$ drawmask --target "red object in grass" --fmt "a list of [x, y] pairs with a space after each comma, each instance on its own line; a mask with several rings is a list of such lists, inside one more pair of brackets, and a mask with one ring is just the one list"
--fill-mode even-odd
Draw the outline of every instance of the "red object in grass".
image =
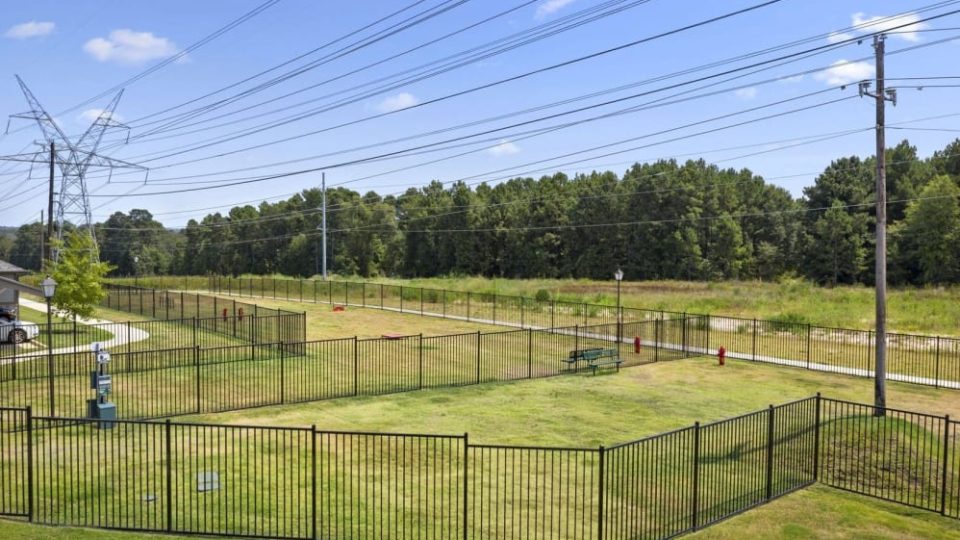
[[335, 305], [332, 311], [335, 312], [343, 312], [345, 311], [345, 307], [341, 305]]
[[244, 315], [244, 311], [242, 307], [238, 309], [238, 317], [240, 322], [244, 321], [243, 320]]
[[222, 311], [222, 317], [225, 322], [228, 320], [228, 312], [227, 308], [224, 308]]
[[725, 359], [726, 351], [725, 349], [722, 345], [718, 350], [718, 357], [719, 365], [721, 366], [725, 365]]
[[396, 333], [384, 333], [386, 334], [382, 334], [382, 338], [390, 340], [402, 339], [400, 338], [406, 337], [402, 334]]
[[639, 336], [636, 336], [634, 340], [634, 353], [639, 354], [641, 350], [641, 341]]

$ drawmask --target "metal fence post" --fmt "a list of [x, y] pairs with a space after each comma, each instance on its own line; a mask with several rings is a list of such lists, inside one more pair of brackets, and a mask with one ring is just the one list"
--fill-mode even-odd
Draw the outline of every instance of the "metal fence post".
[[493, 297], [492, 308], [493, 324], [496, 325], [497, 319], [497, 305], [498, 295], [494, 294]]
[[399, 289], [400, 303], [399, 301], [400, 311], [402, 314], [403, 310], [403, 287], [404, 286], [400, 285]]
[[284, 387], [285, 380], [284, 379], [284, 371], [285, 349], [285, 343], [281, 340], [278, 345], [279, 345], [280, 361], [279, 363], [280, 367], [280, 404], [283, 404], [285, 396]]
[[354, 396], [358, 395], [358, 375], [359, 371], [358, 366], [358, 337], [354, 335]]
[[27, 468], [26, 472], [27, 486], [27, 512], [28, 522], [34, 522], [33, 469], [33, 419], [32, 406], [27, 405], [25, 413], [26, 417], [27, 456]]
[[424, 293], [424, 289], [422, 286], [420, 289], [420, 313], [422, 317], [424, 314], [424, 297], [423, 299]]
[[379, 286], [380, 292], [380, 309], [383, 310], [384, 308], [384, 284], [381, 283]]
[[471, 294], [468, 290], [467, 297], [467, 321], [470, 321], [471, 313]]
[[318, 538], [317, 529], [317, 450], [316, 446], [317, 434], [316, 424], [311, 426], [311, 439], [310, 443], [311, 447], [311, 509], [310, 513], [311, 519], [311, 538], [315, 540]]
[[197, 344], [193, 349], [195, 372], [195, 378], [196, 410], [198, 414], [202, 412], [202, 389], [201, 380], [200, 355], [200, 348]]
[[442, 291], [442, 315], [445, 319], [446, 317], [446, 292], [447, 292], [444, 288]]
[[476, 381], [479, 385], [481, 378], [481, 331], [477, 330], [477, 344], [476, 367]]
[[944, 416], [943, 460], [941, 475], [941, 499], [940, 514], [946, 516], [946, 504], [948, 485], [949, 456], [950, 434], [950, 414]]
[[604, 536], [604, 532], [603, 528], [604, 522], [604, 515], [605, 465], [605, 449], [603, 445], [599, 445], [599, 456], [598, 507], [598, 539], [603, 540]]
[[753, 320], [752, 345], [752, 360], [756, 362], [757, 356], [757, 320], [755, 317]]
[[555, 320], [556, 310], [556, 300], [552, 301], [551, 316], [551, 328], [556, 328]]
[[192, 319], [193, 324], [192, 327], [192, 334], [193, 346], [198, 346], [197, 332], [198, 324], [197, 318], [195, 315]]
[[811, 356], [811, 342], [812, 326], [809, 322], [807, 325], [806, 348], [806, 367], [809, 371], [810, 368]]
[[362, 282], [362, 306], [366, 308], [366, 296], [367, 298], [366, 291], [366, 282]]
[[813, 475], [814, 481], [819, 481], [819, 469], [820, 465], [819, 461], [821, 433], [821, 401], [822, 401], [820, 392], [817, 391], [815, 405], [815, 421], [814, 444], [814, 450]]
[[701, 435], [700, 421], [694, 423], [694, 455], [692, 477], [692, 529], [697, 530], [699, 523], [699, 465], [700, 457]]
[[167, 532], [173, 531], [173, 505], [172, 468], [172, 431], [170, 418], [165, 421], [165, 434], [166, 474], [166, 498], [165, 502], [166, 516], [166, 528]]
[[525, 324], [525, 299], [521, 297], [520, 300], [520, 329], [524, 328]]
[[774, 442], [775, 420], [775, 411], [774, 406], [770, 403], [768, 410], [767, 435], [766, 477], [766, 485], [765, 490], [766, 500], [770, 500], [772, 496], [773, 478], [773, 462]]
[[706, 323], [706, 330], [705, 349], [703, 352], [708, 355], [710, 354], [710, 340], [711, 320], [711, 316], [708, 314], [704, 316]]
[[681, 329], [681, 341], [682, 353], [685, 358], [689, 356], [689, 352], [687, 340], [687, 317], [686, 312], [682, 312]]
[[939, 388], [940, 376], [940, 335], [936, 336], [935, 359], [935, 387]]
[[657, 317], [654, 321], [654, 360], [656, 363], [659, 359], [660, 328], [661, 319]]
[[463, 439], [464, 450], [463, 451], [463, 481], [464, 491], [462, 507], [463, 517], [463, 527], [462, 536], [463, 540], [467, 540], [469, 528], [468, 525], [469, 493], [469, 468], [468, 464], [469, 460], [469, 440], [468, 433], [465, 431]]
[[421, 389], [423, 388], [423, 333], [421, 332], [418, 338], [418, 388]]
[[528, 329], [528, 378], [532, 378], [532, 348], [533, 343], [532, 334], [532, 329]]

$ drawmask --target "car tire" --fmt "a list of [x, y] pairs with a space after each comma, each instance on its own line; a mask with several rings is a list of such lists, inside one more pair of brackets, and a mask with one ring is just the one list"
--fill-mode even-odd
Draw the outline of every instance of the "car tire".
[[15, 329], [10, 332], [10, 334], [8, 338], [10, 343], [15, 344], [20, 344], [28, 341], [28, 337], [25, 331], [21, 329]]

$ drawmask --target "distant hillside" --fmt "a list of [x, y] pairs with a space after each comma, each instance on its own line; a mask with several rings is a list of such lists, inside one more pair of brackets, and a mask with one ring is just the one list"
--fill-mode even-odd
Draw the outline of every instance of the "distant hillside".
[[15, 237], [17, 229], [16, 227], [12, 227], [0, 226], [0, 236]]

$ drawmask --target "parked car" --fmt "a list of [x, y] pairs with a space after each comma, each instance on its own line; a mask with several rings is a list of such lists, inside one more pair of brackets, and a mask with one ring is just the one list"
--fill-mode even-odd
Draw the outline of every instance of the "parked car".
[[39, 337], [39, 326], [34, 323], [22, 321], [18, 319], [13, 311], [8, 309], [0, 309], [0, 342], [5, 342], [17, 344], [26, 342]]

